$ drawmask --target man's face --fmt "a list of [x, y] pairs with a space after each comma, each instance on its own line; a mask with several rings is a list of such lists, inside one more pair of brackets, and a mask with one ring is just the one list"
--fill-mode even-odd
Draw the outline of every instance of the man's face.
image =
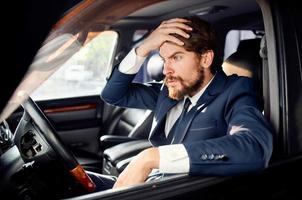
[[186, 51], [183, 47], [171, 43], [165, 42], [160, 48], [160, 52], [159, 52], [161, 56], [164, 60], [164, 68], [163, 72], [165, 76], [165, 83], [168, 88], [169, 92], [169, 97], [173, 99], [180, 100], [186, 95], [192, 96], [198, 92], [202, 85], [204, 78], [204, 69], [201, 64], [201, 56], [193, 52]]

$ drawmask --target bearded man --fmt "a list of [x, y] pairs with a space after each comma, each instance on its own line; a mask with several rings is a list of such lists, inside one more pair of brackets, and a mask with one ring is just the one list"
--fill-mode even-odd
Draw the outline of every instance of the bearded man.
[[[138, 47], [131, 50], [118, 67], [114, 70], [101, 95], [102, 99], [108, 103], [117, 106], [154, 110], [154, 118], [149, 138], [153, 146], [141, 152], [134, 158], [120, 175], [115, 183], [114, 188], [133, 185], [147, 180], [152, 170], [156, 169], [163, 175], [186, 173], [192, 175], [231, 175], [252, 172], [258, 172], [267, 166], [272, 153], [272, 131], [269, 124], [261, 113], [258, 97], [251, 79], [235, 75], [227, 76], [222, 72], [220, 65], [220, 59], [217, 53], [217, 43], [214, 30], [210, 24], [196, 17], [190, 18], [175, 18], [162, 22]], [[148, 54], [157, 49], [164, 62], [163, 74], [165, 75], [164, 83], [137, 84], [132, 81]]]

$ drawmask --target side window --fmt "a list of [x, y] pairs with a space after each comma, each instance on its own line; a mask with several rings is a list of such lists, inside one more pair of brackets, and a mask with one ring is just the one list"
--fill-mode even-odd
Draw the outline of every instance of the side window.
[[35, 91], [31, 96], [34, 100], [43, 100], [52, 99], [69, 98], [81, 96], [99, 95], [106, 82], [106, 70], [112, 63], [118, 38], [118, 34], [114, 31], [105, 31], [103, 32], [90, 32], [83, 47], [73, 56], [57, 71]]

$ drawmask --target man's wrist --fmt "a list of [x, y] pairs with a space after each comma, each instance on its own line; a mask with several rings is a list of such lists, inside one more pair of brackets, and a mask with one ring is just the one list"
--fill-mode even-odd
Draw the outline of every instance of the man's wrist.
[[147, 168], [152, 170], [153, 169], [158, 169], [159, 167], [159, 152], [158, 148], [154, 147], [150, 147], [152, 148], [149, 148], [143, 151], [144, 165]]
[[149, 53], [149, 51], [148, 51], [144, 48], [142, 46], [138, 46], [140, 47], [135, 48], [135, 52], [137, 56], [144, 57], [146, 57]]

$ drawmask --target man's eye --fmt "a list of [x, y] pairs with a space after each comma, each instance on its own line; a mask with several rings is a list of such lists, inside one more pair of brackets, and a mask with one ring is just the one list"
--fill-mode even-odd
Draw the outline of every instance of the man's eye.
[[176, 61], [178, 61], [182, 59], [182, 57], [183, 56], [177, 55], [172, 58]]

